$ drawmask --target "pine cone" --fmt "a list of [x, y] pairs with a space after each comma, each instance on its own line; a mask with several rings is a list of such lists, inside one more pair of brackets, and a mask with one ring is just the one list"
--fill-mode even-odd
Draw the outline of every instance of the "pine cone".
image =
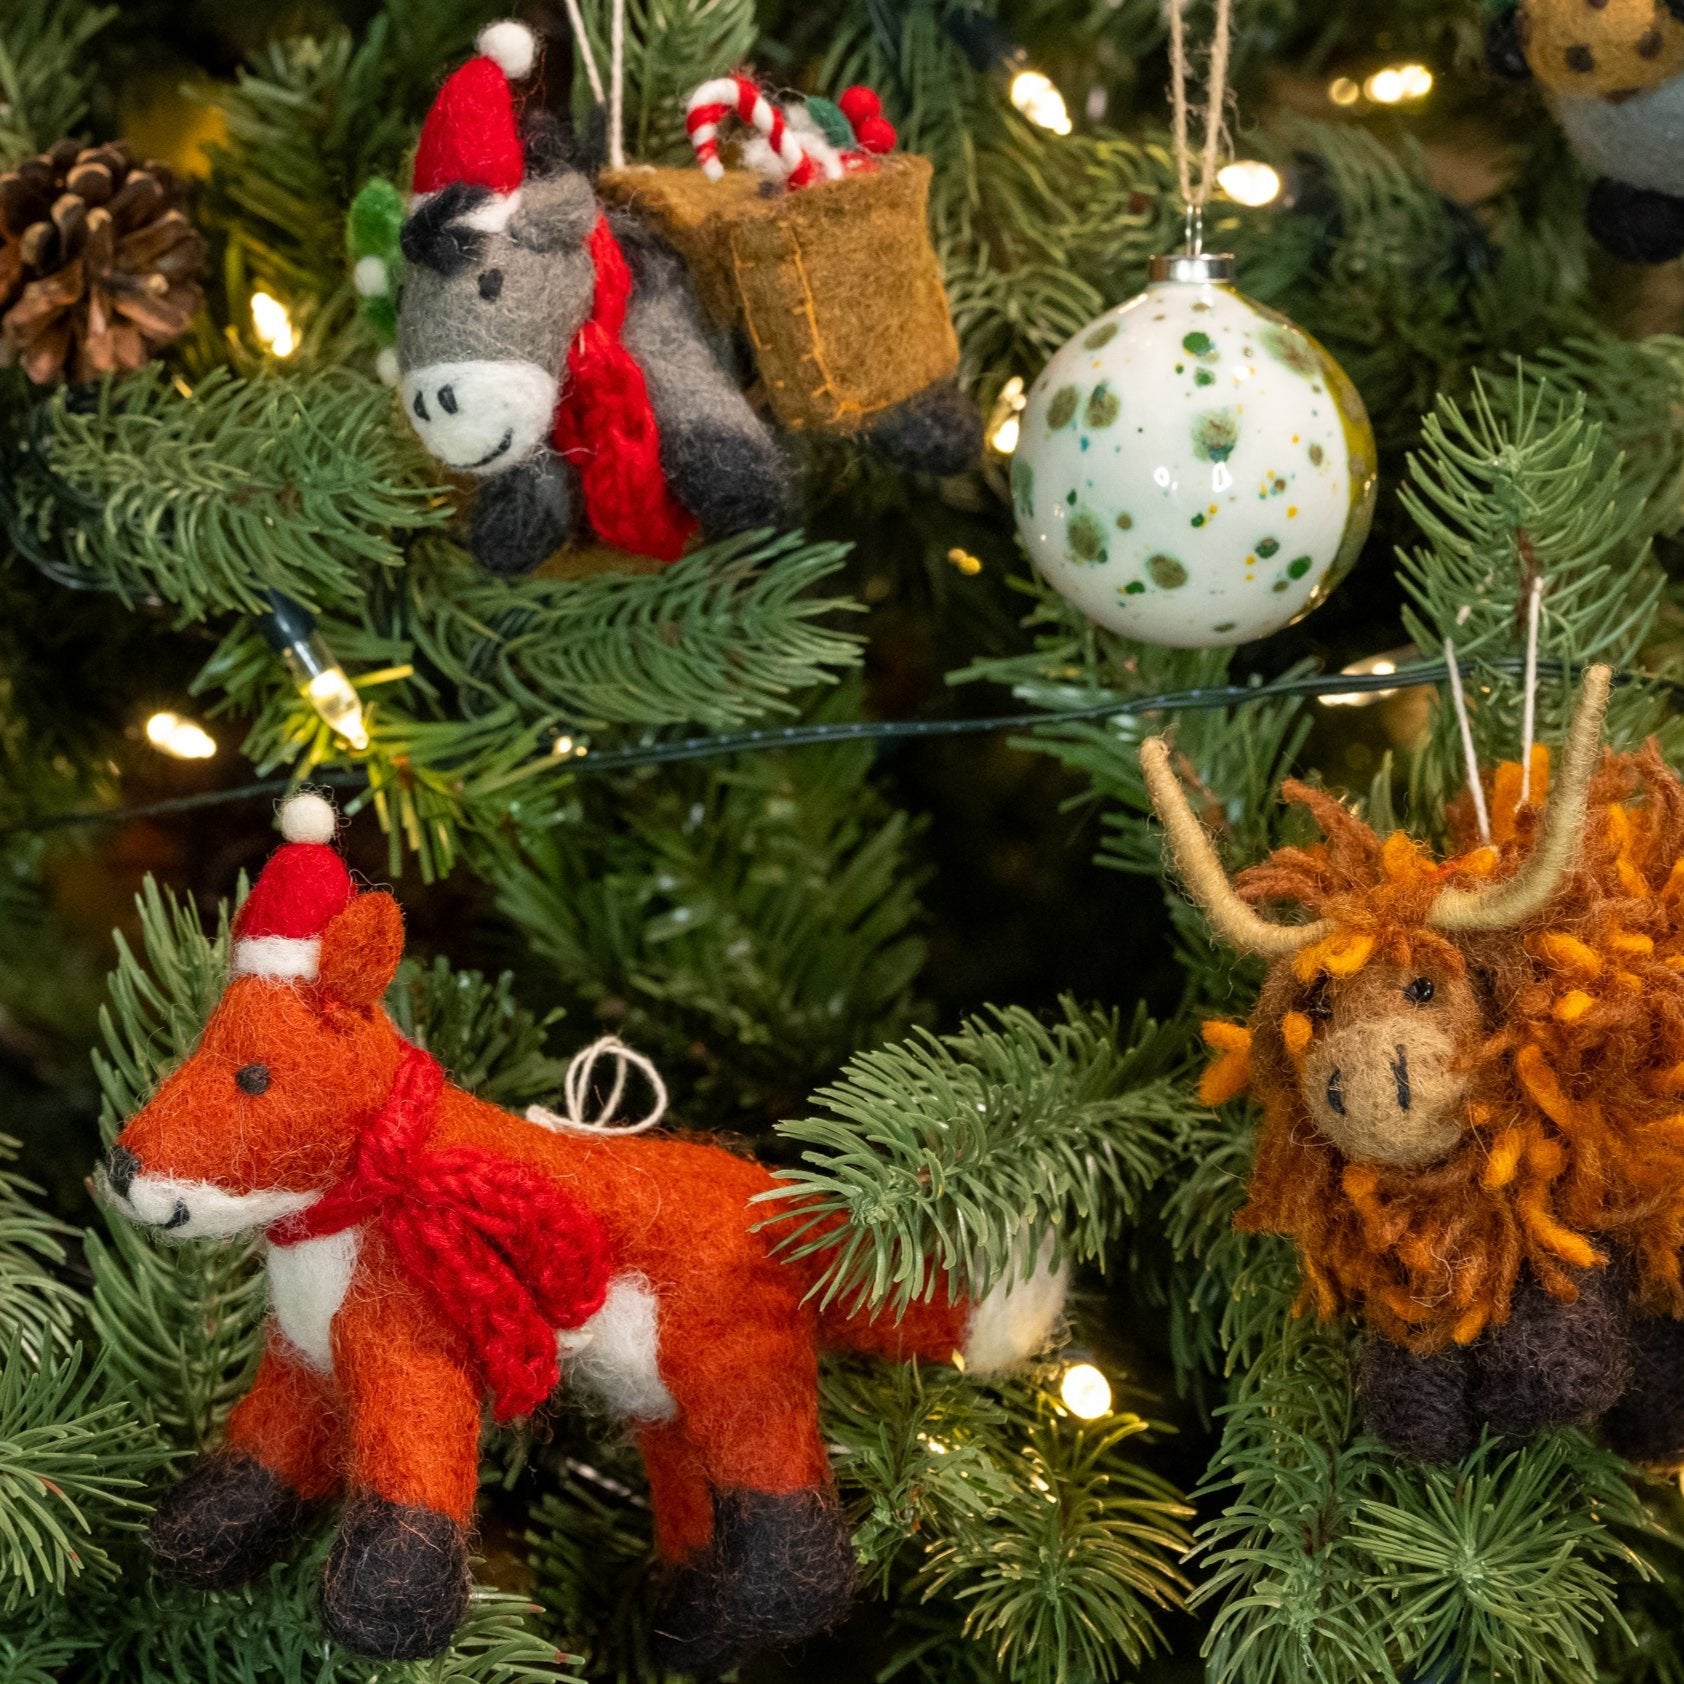
[[181, 210], [182, 192], [171, 170], [157, 162], [135, 163], [122, 142], [92, 148], [68, 139], [0, 176], [0, 366], [21, 363], [31, 381], [46, 385], [68, 369], [78, 381], [142, 365], [154, 348], [180, 335], [204, 301], [198, 280], [209, 248]]

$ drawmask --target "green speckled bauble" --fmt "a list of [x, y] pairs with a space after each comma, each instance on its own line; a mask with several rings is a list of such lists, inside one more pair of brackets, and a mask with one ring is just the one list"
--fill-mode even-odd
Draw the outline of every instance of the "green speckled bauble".
[[1029, 394], [1011, 469], [1017, 526], [1040, 574], [1094, 621], [1114, 631], [1155, 644], [1180, 647], [1232, 646], [1267, 635], [1314, 608], [1349, 571], [1370, 530], [1376, 487], [1376, 442], [1359, 393], [1326, 350], [1289, 320], [1247, 298], [1231, 285], [1232, 259], [1207, 256], [1158, 259], [1147, 290], [1092, 322], [1052, 358]]

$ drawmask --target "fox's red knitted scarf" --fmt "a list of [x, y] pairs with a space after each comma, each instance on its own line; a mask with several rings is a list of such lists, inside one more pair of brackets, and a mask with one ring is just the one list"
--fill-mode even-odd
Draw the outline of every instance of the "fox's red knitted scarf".
[[660, 456], [660, 433], [643, 372], [621, 337], [632, 292], [632, 272], [605, 216], [600, 215], [586, 243], [596, 271], [592, 313], [569, 346], [566, 382], [553, 420], [552, 443], [579, 471], [585, 515], [596, 534], [613, 547], [671, 562], [679, 557], [697, 526], [696, 519], [676, 501], [668, 487]]
[[554, 1182], [522, 1162], [469, 1146], [428, 1147], [445, 1081], [440, 1065], [421, 1049], [406, 1044], [390, 1096], [361, 1129], [349, 1172], [313, 1204], [269, 1228], [269, 1243], [284, 1246], [366, 1224], [378, 1225], [405, 1274], [462, 1336], [479, 1366], [499, 1422], [528, 1414], [548, 1396], [560, 1379], [556, 1331], [580, 1326], [603, 1305], [610, 1271], [607, 1236], [597, 1216]]

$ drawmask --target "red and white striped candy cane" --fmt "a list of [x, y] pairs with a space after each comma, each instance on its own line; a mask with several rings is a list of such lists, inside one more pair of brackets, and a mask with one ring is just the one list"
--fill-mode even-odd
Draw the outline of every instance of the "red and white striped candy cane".
[[696, 89], [686, 104], [686, 127], [700, 166], [710, 180], [720, 180], [726, 171], [717, 151], [719, 126], [732, 113], [761, 133], [784, 168], [788, 188], [798, 189], [821, 177], [835, 179], [843, 173], [842, 160], [828, 147], [817, 157], [791, 132], [782, 110], [769, 99], [751, 78], [741, 74], [710, 80]]

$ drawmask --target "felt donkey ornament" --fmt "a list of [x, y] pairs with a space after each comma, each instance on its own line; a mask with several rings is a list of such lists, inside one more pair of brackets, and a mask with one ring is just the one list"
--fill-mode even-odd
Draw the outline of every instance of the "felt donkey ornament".
[[357, 892], [332, 841], [337, 819], [324, 798], [302, 793], [283, 804], [279, 847], [234, 921], [231, 979], [196, 1048], [116, 1138], [103, 1169], [108, 1195], [126, 1216], [178, 1240], [263, 1233], [271, 1308], [264, 1354], [252, 1388], [231, 1414], [225, 1442], [160, 1501], [149, 1536], [158, 1566], [189, 1585], [211, 1590], [248, 1581], [276, 1559], [319, 1501], [344, 1497], [322, 1587], [326, 1628], [353, 1651], [405, 1660], [441, 1652], [466, 1611], [483, 1402], [503, 1421], [534, 1411], [563, 1382], [603, 1403], [637, 1438], [648, 1472], [658, 1552], [669, 1568], [657, 1629], [667, 1665], [704, 1676], [831, 1625], [848, 1607], [855, 1571], [818, 1424], [817, 1353], [821, 1347], [1002, 1369], [1043, 1343], [1062, 1309], [1063, 1273], [1027, 1257], [980, 1303], [933, 1297], [896, 1318], [809, 1297], [822, 1258], [781, 1262], [777, 1240], [803, 1222], [798, 1210], [769, 1226], [761, 1196], [779, 1184], [763, 1166], [727, 1151], [657, 1133], [539, 1126], [453, 1087], [433, 1057], [403, 1038], [381, 1004], [404, 948], [401, 911], [387, 892]]
[[448, 77], [424, 123], [415, 162], [411, 205], [400, 235], [407, 268], [396, 322], [400, 401], [424, 445], [445, 467], [480, 479], [468, 543], [483, 568], [505, 574], [527, 572], [584, 526], [610, 547], [671, 562], [697, 532], [709, 538], [782, 522], [794, 504], [793, 479], [780, 448], [717, 357], [679, 257], [629, 218], [604, 211], [588, 178], [545, 147], [523, 145], [511, 82], [532, 74], [537, 44], [525, 26], [503, 21], [480, 33], [478, 54]]
[[[1330, 795], [1290, 782], [1283, 794], [1310, 809], [1326, 839], [1313, 847], [1283, 846], [1231, 883], [1180, 785], [1166, 743], [1152, 738], [1141, 750], [1146, 780], [1180, 874], [1219, 938], [1270, 966], [1249, 1025], [1209, 1023], [1205, 1037], [1219, 1053], [1200, 1090], [1212, 1105], [1248, 1090], [1263, 1104], [1263, 1123], [1242, 1228], [1290, 1236], [1301, 1254], [1304, 1308], [1359, 1316], [1370, 1331], [1358, 1374], [1369, 1429], [1401, 1451], [1427, 1461], [1455, 1461], [1473, 1448], [1483, 1426], [1513, 1436], [1599, 1420], [1611, 1443], [1635, 1462], [1684, 1465], [1684, 832], [1684, 788], [1655, 749], [1603, 757], [1599, 742], [1610, 672], [1592, 667], [1554, 777], [1542, 749], [1492, 776], [1488, 843], [1459, 814], [1460, 846], [1442, 862], [1401, 830], [1384, 839]], [[1260, 909], [1286, 901], [1311, 915], [1289, 923]]]

